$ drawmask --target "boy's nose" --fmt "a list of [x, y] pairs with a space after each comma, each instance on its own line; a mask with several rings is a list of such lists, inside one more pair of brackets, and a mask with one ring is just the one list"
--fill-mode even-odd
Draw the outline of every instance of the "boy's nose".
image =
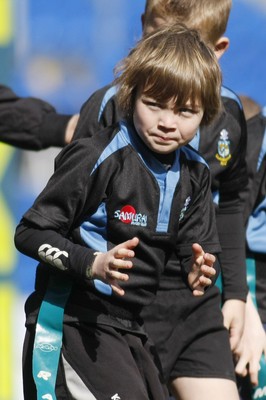
[[175, 130], [177, 127], [177, 116], [173, 111], [167, 110], [163, 110], [163, 112], [161, 116], [160, 115], [159, 125], [161, 129], [166, 130]]

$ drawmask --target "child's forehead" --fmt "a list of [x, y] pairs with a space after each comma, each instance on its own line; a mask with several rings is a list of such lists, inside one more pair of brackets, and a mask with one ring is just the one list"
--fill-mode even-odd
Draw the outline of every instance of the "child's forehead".
[[182, 90], [181, 92], [175, 90], [162, 92], [160, 89], [149, 86], [150, 87], [139, 88], [137, 94], [137, 98], [141, 98], [151, 100], [173, 109], [177, 107], [184, 107], [184, 106], [200, 108], [201, 106], [201, 101], [199, 97], [195, 95], [189, 95], [189, 92], [186, 91], [185, 94]]
[[148, 99], [153, 100], [157, 102], [170, 109], [175, 109], [176, 107], [180, 108], [181, 107], [192, 107], [199, 108], [201, 107], [200, 102], [196, 100], [194, 101], [190, 98], [181, 99], [177, 97], [173, 97], [169, 99], [163, 99], [160, 97], [156, 98], [158, 99], [150, 98], [148, 96]]

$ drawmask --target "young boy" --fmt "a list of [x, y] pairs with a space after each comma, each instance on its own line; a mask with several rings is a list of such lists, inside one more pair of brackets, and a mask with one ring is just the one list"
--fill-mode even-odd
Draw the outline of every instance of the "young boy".
[[[247, 290], [245, 267], [245, 234], [242, 214], [241, 193], [245, 188], [247, 175], [245, 162], [246, 130], [244, 115], [237, 98], [230, 90], [223, 88], [221, 92], [224, 109], [220, 115], [210, 126], [201, 128], [191, 143], [206, 159], [210, 167], [213, 197], [216, 204], [218, 230], [222, 249], [221, 260], [223, 284], [223, 306], [224, 322], [230, 333], [231, 349], [235, 350], [240, 340], [244, 324], [244, 315]], [[166, 378], [170, 380], [179, 387], [173, 390], [178, 398], [208, 399], [231, 398], [220, 386], [222, 378], [228, 378], [227, 371], [228, 354], [224, 352], [215, 333], [215, 321], [213, 327], [208, 312], [203, 313], [201, 326], [189, 317], [183, 325], [175, 326], [173, 304], [177, 304], [180, 291], [175, 294], [175, 261], [174, 257], [169, 262], [160, 285], [156, 300], [143, 314], [148, 329], [158, 348]], [[183, 21], [190, 27], [198, 29], [203, 38], [213, 47], [218, 60], [228, 48], [229, 40], [224, 35], [231, 7], [231, 0], [156, 0], [147, 0], [145, 11], [142, 17], [144, 35], [162, 24], [173, 21]], [[110, 125], [120, 118], [115, 96], [116, 88], [111, 85], [96, 92], [83, 106], [80, 119], [74, 137], [93, 136], [101, 127]], [[202, 299], [192, 299], [186, 315], [193, 315], [193, 311], [202, 301], [206, 302], [206, 297]], [[209, 309], [216, 309], [219, 295], [213, 294], [212, 300], [213, 306]], [[198, 328], [184, 331], [185, 327], [193, 325]], [[182, 335], [188, 338], [183, 344], [179, 339]], [[168, 337], [172, 337], [174, 352], [169, 343]], [[185, 380], [185, 390], [178, 384]], [[190, 353], [183, 353], [184, 348], [191, 349]], [[214, 287], [208, 294], [216, 291]], [[197, 379], [201, 377], [214, 379]], [[201, 343], [197, 338], [202, 337]]]
[[151, 33], [140, 41], [118, 69], [119, 76], [115, 82], [118, 89], [117, 100], [124, 119], [117, 125], [106, 129], [92, 138], [73, 142], [60, 153], [56, 160], [56, 170], [46, 187], [23, 217], [16, 231], [15, 240], [17, 249], [41, 262], [37, 269], [35, 291], [26, 302], [27, 328], [24, 349], [24, 394], [26, 400], [33, 400], [37, 398], [73, 398], [146, 400], [166, 398], [153, 359], [152, 352], [140, 316], [140, 310], [154, 299], [161, 274], [174, 252], [179, 253], [175, 263], [182, 269], [179, 285], [185, 280], [192, 290], [185, 289], [191, 297], [203, 294], [205, 287], [211, 285], [215, 271], [213, 267], [215, 257], [202, 249], [217, 254], [220, 250], [210, 189], [209, 170], [204, 160], [187, 144], [194, 136], [200, 124], [210, 123], [219, 111], [221, 74], [214, 54], [201, 40], [196, 32], [176, 24]]
[[[266, 276], [265, 272], [266, 260], [266, 220], [265, 215], [266, 191], [266, 117], [259, 104], [251, 98], [246, 96], [240, 96], [247, 121], [247, 129], [248, 135], [246, 156], [247, 160], [249, 181], [248, 188], [248, 193], [245, 210], [245, 219], [247, 223], [246, 239], [247, 245], [247, 274], [250, 294], [247, 303], [247, 308], [245, 326], [244, 332], [239, 347], [235, 350], [239, 358], [236, 367], [237, 372], [242, 375], [248, 375], [244, 378], [239, 380], [241, 399], [246, 400], [257, 399], [255, 398], [266, 399], [265, 389], [266, 385], [266, 363], [265, 359], [266, 349], [266, 337], [265, 333], [266, 325]], [[247, 371], [247, 363], [249, 360], [249, 365]]]

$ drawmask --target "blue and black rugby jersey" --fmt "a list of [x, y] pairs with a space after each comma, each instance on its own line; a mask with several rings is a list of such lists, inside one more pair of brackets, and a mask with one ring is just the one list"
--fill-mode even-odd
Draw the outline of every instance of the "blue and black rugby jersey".
[[[265, 213], [266, 183], [266, 114], [259, 113], [247, 121], [248, 136], [246, 157], [248, 168], [248, 179], [249, 181], [248, 186], [245, 215], [247, 220], [252, 213], [254, 220], [260, 220], [260, 228], [255, 229], [255, 225], [250, 221], [249, 222], [254, 228], [254, 234], [258, 233], [257, 240], [254, 236], [253, 244], [250, 242], [251, 249], [255, 250], [256, 243], [261, 233], [261, 226], [262, 218], [265, 219], [265, 225], [266, 223], [266, 218], [258, 216], [263, 209]], [[258, 244], [257, 252], [266, 252], [266, 248]]]
[[247, 247], [247, 256], [255, 263], [247, 262], [248, 270], [250, 277], [249, 281], [254, 283], [250, 289], [255, 300], [261, 320], [265, 325], [266, 321], [266, 114], [259, 113], [247, 121], [248, 138], [247, 145], [247, 158], [249, 182], [245, 214], [247, 217], [247, 229], [246, 233]]
[[[220, 258], [222, 267], [223, 287], [223, 295], [224, 299], [232, 298], [245, 300], [247, 291], [245, 264], [245, 231], [243, 221], [243, 206], [242, 199], [246, 196], [247, 174], [245, 158], [246, 146], [246, 124], [240, 100], [234, 92], [227, 88], [223, 87], [221, 93], [224, 109], [219, 117], [208, 127], [202, 127], [190, 144], [205, 158], [210, 168], [211, 178], [211, 188], [216, 208], [217, 222], [220, 242], [223, 250]], [[116, 89], [113, 85], [107, 85], [93, 94], [84, 104], [81, 109], [80, 117], [75, 134], [75, 138], [92, 137], [103, 128], [116, 123], [121, 118], [115, 97]]]
[[[99, 303], [113, 304], [125, 310], [136, 314], [142, 306], [151, 303], [159, 284], [160, 276], [173, 252], [177, 252], [185, 276], [190, 265], [191, 247], [193, 243], [198, 242], [209, 252], [217, 254], [220, 250], [215, 221], [215, 212], [211, 196], [209, 168], [196, 151], [188, 145], [176, 151], [174, 163], [167, 169], [142, 142], [133, 128], [122, 123], [115, 128], [107, 128], [99, 135], [95, 135], [91, 138], [75, 141], [61, 151], [56, 160], [56, 170], [44, 190], [25, 214], [16, 232], [16, 245], [19, 250], [41, 262], [36, 279], [36, 291], [42, 293], [45, 289], [46, 276], [55, 273], [66, 274], [73, 277], [75, 283], [69, 303], [82, 304], [83, 308], [92, 304], [91, 299]], [[135, 236], [140, 239], [140, 243], [135, 250], [134, 267], [128, 271], [129, 281], [121, 284], [125, 290], [125, 295], [121, 297], [111, 292], [111, 288], [96, 280], [92, 281], [86, 280], [86, 269], [93, 261], [95, 251], [105, 251]], [[113, 310], [107, 305], [110, 315]], [[120, 310], [118, 316], [125, 315]]]
[[232, 298], [245, 300], [247, 292], [246, 272], [245, 263], [245, 230], [243, 220], [243, 199], [246, 195], [247, 191], [247, 167], [245, 158], [246, 152], [246, 145], [247, 135], [245, 118], [237, 96], [229, 89], [222, 87], [221, 95], [224, 108], [221, 114], [210, 126], [201, 128], [198, 134], [198, 144], [192, 143], [205, 158], [210, 168], [212, 183], [212, 188], [213, 198], [216, 205], [216, 209], [217, 225], [222, 251], [220, 258], [222, 270], [223, 296], [224, 300]]

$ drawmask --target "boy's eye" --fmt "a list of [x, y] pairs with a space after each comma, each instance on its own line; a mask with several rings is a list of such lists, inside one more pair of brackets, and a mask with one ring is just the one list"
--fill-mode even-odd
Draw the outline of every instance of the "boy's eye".
[[143, 103], [149, 107], [156, 108], [163, 108], [162, 105], [154, 100], [148, 99], [143, 99]]
[[198, 112], [198, 110], [191, 108], [187, 107], [183, 107], [178, 109], [178, 114], [180, 114], [186, 116], [190, 116], [194, 114], [197, 114]]
[[185, 108], [181, 108], [177, 111], [179, 111], [179, 113], [184, 114], [188, 113], [186, 114], [194, 113], [193, 109], [187, 108], [183, 107]]

